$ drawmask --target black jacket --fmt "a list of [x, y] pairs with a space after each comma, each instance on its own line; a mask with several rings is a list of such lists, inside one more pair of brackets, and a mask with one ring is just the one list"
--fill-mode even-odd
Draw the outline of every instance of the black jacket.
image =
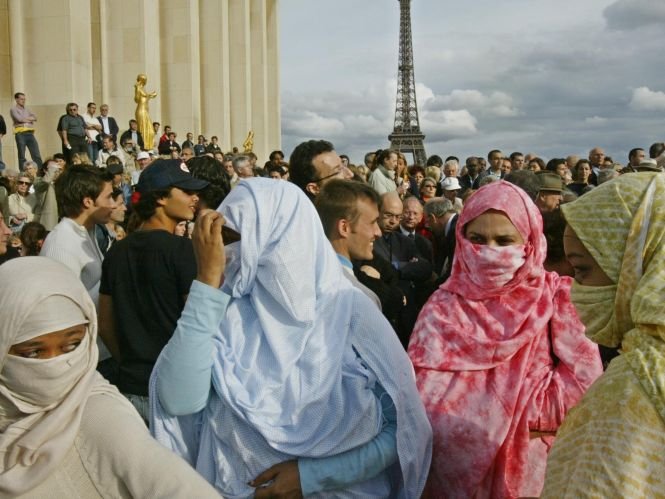
[[[114, 118], [109, 116], [108, 119], [108, 124], [110, 133], [113, 137], [116, 142], [117, 140], [117, 135], [119, 132], [119, 128]], [[102, 126], [103, 128], [103, 122], [100, 115], [99, 117], [98, 115], [97, 119]], [[103, 131], [102, 129], [102, 133], [107, 133]]]
[[[129, 129], [122, 134], [119, 143], [121, 145], [123, 144], [124, 140], [129, 139], [130, 141], [132, 137], [132, 133], [131, 129]], [[144, 143], [144, 141], [138, 129], [136, 132], [137, 134], [137, 141], [138, 145], [141, 150], [145, 150]]]

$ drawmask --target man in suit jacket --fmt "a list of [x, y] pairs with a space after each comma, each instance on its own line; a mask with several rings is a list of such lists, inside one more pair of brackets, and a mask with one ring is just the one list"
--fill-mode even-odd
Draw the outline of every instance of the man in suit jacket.
[[104, 135], [109, 135], [113, 136], [114, 141], [117, 141], [117, 135], [119, 132], [119, 128], [115, 119], [108, 115], [109, 110], [109, 106], [106, 104], [102, 104], [100, 108], [100, 114], [97, 118], [102, 127], [102, 133], [97, 137], [101, 137]]
[[424, 303], [422, 297], [426, 296], [431, 289], [432, 263], [419, 252], [414, 240], [402, 234], [399, 229], [404, 205], [395, 191], [382, 195], [379, 220], [382, 236], [374, 242], [373, 253], [391, 263], [399, 277], [399, 284], [406, 297], [406, 305], [401, 314], [399, 321], [398, 334], [403, 344], [407, 345], [414, 324], [421, 307]]
[[432, 263], [433, 261], [433, 250], [431, 241], [419, 233], [418, 229], [423, 218], [423, 205], [415, 196], [411, 196], [404, 199], [403, 204], [403, 210], [399, 230], [404, 235], [413, 239], [420, 254]]
[[120, 140], [120, 144], [124, 147], [127, 142], [131, 141], [132, 147], [138, 146], [140, 150], [145, 150], [144, 141], [141, 134], [138, 130], [138, 124], [136, 120], [132, 119], [129, 122], [129, 129], [124, 132], [121, 136]]
[[435, 241], [434, 247], [435, 249], [434, 264], [439, 276], [437, 284], [442, 283], [449, 277], [455, 250], [456, 240], [455, 230], [459, 216], [455, 210], [451, 201], [444, 198], [435, 198], [426, 203], [424, 209], [427, 223], [432, 231]]

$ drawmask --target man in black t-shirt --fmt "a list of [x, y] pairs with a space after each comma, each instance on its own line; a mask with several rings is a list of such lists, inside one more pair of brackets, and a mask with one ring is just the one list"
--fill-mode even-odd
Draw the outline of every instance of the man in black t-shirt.
[[196, 265], [191, 240], [173, 235], [177, 222], [193, 219], [198, 202], [198, 192], [207, 186], [208, 182], [191, 176], [185, 164], [178, 160], [157, 160], [142, 172], [133, 197], [133, 211], [142, 221], [140, 229], [114, 244], [109, 250], [103, 264], [99, 306], [99, 332], [119, 365], [117, 380], [118, 389], [132, 402], [144, 419], [148, 419], [148, 385], [151, 372], [159, 354], [174, 332], [192, 282], [196, 275]]

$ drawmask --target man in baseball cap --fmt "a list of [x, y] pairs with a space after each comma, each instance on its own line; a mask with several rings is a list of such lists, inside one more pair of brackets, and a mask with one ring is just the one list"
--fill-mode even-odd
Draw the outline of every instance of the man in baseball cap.
[[153, 157], [149, 153], [145, 151], [140, 151], [136, 158], [136, 162], [138, 169], [131, 172], [131, 181], [133, 187], [138, 183], [141, 172], [153, 161]]
[[153, 162], [142, 171], [132, 199], [133, 212], [127, 237], [111, 246], [103, 263], [100, 289], [99, 332], [119, 365], [116, 383], [121, 392], [131, 401], [147, 422], [148, 415], [148, 385], [151, 372], [157, 357], [173, 333], [197, 269], [191, 240], [174, 234], [176, 226], [181, 221], [194, 219], [199, 199], [198, 192], [208, 186], [208, 182], [192, 176], [184, 163], [179, 160], [160, 160]]
[[189, 171], [185, 163], [178, 159], [160, 159], [155, 161], [142, 171], [136, 189], [137, 191], [143, 193], [175, 187], [185, 191], [199, 191], [207, 186], [208, 182], [200, 179], [194, 178]]

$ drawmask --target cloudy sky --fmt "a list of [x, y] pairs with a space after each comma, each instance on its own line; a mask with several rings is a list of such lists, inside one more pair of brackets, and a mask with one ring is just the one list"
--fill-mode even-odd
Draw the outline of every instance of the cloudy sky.
[[[665, 140], [665, 0], [468, 0], [464, 2], [441, 0], [413, 0], [411, 9], [417, 98], [427, 154], [467, 156], [484, 155], [495, 147], [507, 151], [535, 152], [546, 159], [571, 154], [586, 155], [592, 146], [601, 146], [618, 161], [625, 162], [629, 148]], [[394, 119], [399, 29], [399, 4], [397, 0], [281, 0], [281, 76], [283, 149], [288, 156], [296, 144], [310, 138], [325, 138], [358, 163], [367, 151], [387, 146]]]

